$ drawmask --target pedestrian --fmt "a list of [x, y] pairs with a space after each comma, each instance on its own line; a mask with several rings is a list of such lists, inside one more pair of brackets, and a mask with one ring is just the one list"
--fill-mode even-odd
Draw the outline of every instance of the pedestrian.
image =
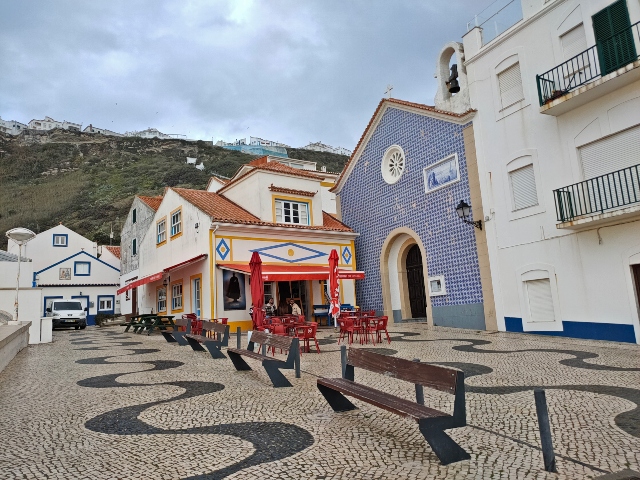
[[291, 314], [297, 316], [302, 315], [302, 311], [299, 305], [292, 299], [291, 298], [289, 302], [290, 304], [291, 310]]
[[276, 308], [273, 297], [272, 299], [271, 297], [268, 302], [265, 306], [265, 313], [267, 317], [275, 316], [276, 314]]

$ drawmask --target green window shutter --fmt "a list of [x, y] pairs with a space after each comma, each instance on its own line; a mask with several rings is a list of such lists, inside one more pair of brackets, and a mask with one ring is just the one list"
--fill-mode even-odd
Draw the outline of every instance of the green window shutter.
[[592, 17], [594, 32], [596, 40], [601, 71], [601, 75], [605, 75], [633, 61], [637, 58], [632, 34], [630, 20], [626, 4], [626, 0], [619, 0], [597, 13]]

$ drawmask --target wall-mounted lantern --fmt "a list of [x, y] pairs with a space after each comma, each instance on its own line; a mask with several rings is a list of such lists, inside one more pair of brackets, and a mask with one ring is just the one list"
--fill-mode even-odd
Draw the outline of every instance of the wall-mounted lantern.
[[462, 219], [465, 223], [470, 224], [479, 229], [482, 230], [482, 220], [472, 221], [467, 219], [469, 216], [471, 207], [462, 199], [456, 208], [456, 211], [460, 219]]

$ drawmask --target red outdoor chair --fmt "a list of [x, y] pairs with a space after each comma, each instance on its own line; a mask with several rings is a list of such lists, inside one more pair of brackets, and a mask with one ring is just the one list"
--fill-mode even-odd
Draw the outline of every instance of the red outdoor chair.
[[339, 319], [338, 323], [340, 330], [339, 338], [337, 343], [340, 344], [340, 340], [344, 339], [345, 336], [347, 336], [348, 343], [351, 344], [353, 343], [353, 337], [354, 333], [357, 333], [356, 328], [352, 319]]
[[372, 318], [367, 316], [367, 320], [363, 321], [360, 330], [361, 335], [360, 340], [361, 344], [366, 342], [368, 345], [369, 340], [369, 336], [371, 336], [372, 343], [375, 345], [376, 341], [377, 327], [377, 319]]
[[[287, 336], [286, 329], [285, 325], [279, 324], [272, 324], [271, 329], [270, 327], [270, 332], [275, 335]], [[272, 351], [272, 356], [275, 356], [275, 347], [269, 347]], [[281, 349], [281, 354], [283, 353]]]
[[191, 320], [191, 333], [194, 335], [201, 335], [202, 333], [202, 321], [200, 321], [195, 313], [191, 313], [187, 314], [183, 314], [181, 318]]
[[309, 325], [306, 325], [302, 327], [297, 327], [297, 336], [300, 341], [301, 354], [304, 346], [304, 351], [310, 351], [310, 341], [313, 340], [314, 341], [317, 353], [320, 353], [319, 345], [317, 341], [316, 335], [317, 329], [317, 323], [314, 322]]
[[375, 329], [378, 342], [382, 342], [382, 333], [385, 333], [389, 344], [392, 343], [387, 329], [388, 317], [384, 316], [378, 318], [376, 322]]

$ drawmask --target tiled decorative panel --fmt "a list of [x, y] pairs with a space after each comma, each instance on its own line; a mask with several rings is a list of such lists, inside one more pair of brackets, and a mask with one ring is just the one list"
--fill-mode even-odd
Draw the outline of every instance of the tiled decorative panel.
[[[407, 227], [416, 232], [427, 249], [427, 265], [429, 276], [445, 275], [447, 295], [430, 298], [432, 306], [476, 304], [483, 302], [474, 230], [474, 226], [463, 223], [457, 216], [455, 209], [460, 200], [470, 201], [468, 177], [462, 130], [467, 125], [459, 125], [390, 107], [384, 114], [341, 192], [341, 209], [343, 221], [360, 234], [355, 243], [357, 268], [366, 272], [366, 279], [357, 282], [357, 301], [362, 308], [382, 310], [383, 306], [380, 272], [380, 256], [382, 245], [391, 231], [399, 227]], [[460, 181], [426, 194], [422, 170], [454, 153], [458, 154]], [[386, 149], [395, 143], [403, 148], [406, 158], [405, 172], [396, 184], [389, 185], [382, 179], [381, 162]]]

